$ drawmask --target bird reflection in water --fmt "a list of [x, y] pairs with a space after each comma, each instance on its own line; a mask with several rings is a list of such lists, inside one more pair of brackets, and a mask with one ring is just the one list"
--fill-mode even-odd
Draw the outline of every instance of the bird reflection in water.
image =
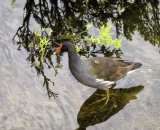
[[137, 99], [136, 94], [143, 90], [144, 86], [138, 85], [140, 86], [138, 86], [127, 88], [121, 89], [123, 88], [117, 89], [110, 89], [110, 98], [107, 104], [106, 103], [107, 98], [106, 97], [106, 91], [104, 90], [97, 89], [83, 104], [81, 107], [77, 117], [77, 122], [78, 120], [79, 128], [76, 130], [84, 130], [89, 126], [95, 125], [96, 124], [101, 123], [107, 120], [112, 116], [117, 113], [122, 109], [123, 109], [125, 105], [131, 101], [129, 100]]

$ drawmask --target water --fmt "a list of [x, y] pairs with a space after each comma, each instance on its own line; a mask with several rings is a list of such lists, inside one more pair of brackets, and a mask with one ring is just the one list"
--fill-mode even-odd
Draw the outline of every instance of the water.
[[[23, 16], [23, 8], [25, 3], [22, 1], [16, 1], [16, 8], [8, 10], [7, 7], [11, 2], [9, 1], [2, 1], [0, 5], [0, 52], [0, 103], [0, 130], [70, 130], [78, 128], [77, 117], [82, 104], [97, 90], [82, 85], [74, 79], [68, 68], [68, 57], [66, 53], [62, 58], [62, 69], [58, 69], [58, 75], [55, 77], [53, 69], [44, 70], [47, 77], [54, 80], [55, 84], [51, 89], [56, 93], [58, 93], [58, 98], [54, 99], [49, 99], [47, 95], [47, 91], [43, 84], [44, 80], [42, 75], [37, 76], [37, 74], [33, 66], [31, 69], [30, 63], [26, 60], [28, 53], [25, 49], [17, 50], [17, 46], [13, 44], [12, 39], [16, 32], [18, 27], [22, 24]], [[145, 87], [136, 94], [137, 99], [134, 100], [135, 97], [128, 101], [122, 110], [110, 117], [107, 121], [87, 127], [87, 130], [117, 130], [121, 129], [130, 130], [159, 130], [160, 128], [160, 89], [159, 85], [160, 81], [159, 74], [160, 76], [160, 55], [158, 46], [153, 46], [148, 41], [144, 41], [143, 37], [137, 32], [135, 32], [131, 42], [122, 37], [123, 44], [122, 48], [123, 54], [122, 58], [142, 63], [143, 65], [140, 69], [133, 73], [118, 81], [115, 88], [129, 88], [141, 85]], [[54, 55], [51, 60], [55, 61]], [[115, 29], [113, 25], [113, 30]]]

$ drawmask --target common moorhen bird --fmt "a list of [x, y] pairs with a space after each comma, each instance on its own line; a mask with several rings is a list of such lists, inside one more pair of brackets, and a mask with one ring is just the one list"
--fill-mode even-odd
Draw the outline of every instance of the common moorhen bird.
[[82, 58], [77, 54], [76, 49], [73, 43], [67, 41], [63, 41], [58, 49], [54, 52], [55, 54], [61, 52], [68, 52], [69, 60], [69, 68], [74, 77], [81, 83], [84, 85], [91, 87], [95, 87], [94, 88], [106, 90], [106, 89], [111, 87], [111, 86], [116, 83], [114, 82], [124, 77], [125, 76], [130, 72], [141, 67], [143, 65], [140, 63], [135, 63], [117, 58], [105, 57], [99, 57], [85, 58], [87, 59]]

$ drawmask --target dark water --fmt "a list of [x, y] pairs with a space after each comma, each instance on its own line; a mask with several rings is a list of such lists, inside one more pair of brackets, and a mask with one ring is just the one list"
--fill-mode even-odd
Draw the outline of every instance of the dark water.
[[[0, 6], [0, 81], [0, 130], [72, 130], [78, 128], [80, 123], [81, 126], [86, 123], [86, 127], [89, 123], [94, 126], [87, 127], [87, 130], [118, 130], [122, 129], [127, 130], [160, 130], [160, 66], [160, 55], [158, 45], [153, 46], [149, 41], [145, 41], [142, 35], [136, 32], [132, 35], [132, 42], [121, 36], [120, 38], [123, 42], [121, 48], [123, 52], [122, 58], [125, 59], [142, 63], [143, 65], [140, 69], [133, 73], [118, 81], [115, 90], [111, 90], [111, 93], [117, 93], [118, 97], [117, 98], [111, 97], [110, 106], [99, 107], [102, 104], [88, 105], [91, 101], [96, 99], [93, 93], [97, 90], [82, 85], [74, 79], [68, 67], [68, 57], [66, 53], [62, 58], [61, 64], [63, 65], [62, 69], [59, 69], [56, 78], [54, 69], [49, 69], [45, 71], [47, 78], [54, 79], [55, 85], [50, 89], [54, 89], [54, 93], [58, 93], [58, 97], [56, 100], [48, 98], [46, 89], [43, 85], [44, 77], [41, 75], [38, 76], [35, 70], [26, 59], [29, 53], [23, 47], [20, 52], [17, 50], [17, 46], [13, 45], [12, 39], [18, 28], [22, 23], [23, 17], [23, 9], [25, 2], [17, 0], [14, 9], [6, 7], [10, 4], [10, 0], [1, 1]], [[90, 118], [88, 114], [94, 111], [95, 113], [93, 117]], [[33, 21], [32, 28], [39, 28]], [[85, 114], [82, 117], [78, 115], [79, 111]], [[84, 107], [82, 111], [80, 109], [85, 101]], [[115, 107], [119, 107], [119, 109], [113, 109], [112, 104]], [[115, 31], [115, 27], [112, 25], [112, 31]], [[97, 34], [92, 29], [90, 33]], [[97, 118], [97, 123], [91, 120]], [[51, 60], [56, 61], [54, 55]], [[97, 115], [97, 108], [101, 114]], [[126, 88], [122, 90], [117, 88]], [[85, 106], [89, 106], [86, 109]], [[84, 116], [88, 116], [88, 119]], [[78, 123], [76, 122], [78, 117]]]

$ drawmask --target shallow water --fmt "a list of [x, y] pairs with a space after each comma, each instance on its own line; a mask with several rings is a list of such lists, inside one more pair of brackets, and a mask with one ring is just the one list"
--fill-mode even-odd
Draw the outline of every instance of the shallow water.
[[[71, 130], [79, 127], [77, 120], [78, 113], [82, 105], [96, 90], [82, 85], [74, 79], [68, 68], [68, 64], [67, 53], [62, 58], [63, 68], [58, 70], [58, 75], [55, 77], [53, 68], [45, 71], [47, 77], [54, 79], [55, 85], [52, 89], [58, 94], [58, 98], [54, 99], [49, 99], [45, 87], [43, 87], [43, 76], [38, 76], [35, 70], [26, 59], [29, 54], [22, 47], [21, 51], [17, 51], [17, 46], [13, 45], [12, 39], [19, 26], [22, 22], [23, 14], [23, 7], [25, 3], [17, 0], [16, 8], [8, 10], [7, 7], [10, 3], [10, 1], [2, 1], [0, 5], [0, 44], [0, 95], [0, 130]], [[122, 37], [123, 44], [122, 48], [123, 54], [122, 58], [142, 63], [143, 65], [140, 69], [118, 81], [115, 88], [128, 88], [141, 85], [145, 87], [136, 95], [137, 99], [131, 101], [121, 110], [117, 113], [113, 115], [106, 121], [96, 125], [87, 127], [87, 130], [117, 130], [121, 129], [128, 130], [160, 130], [160, 85], [160, 66], [160, 57], [159, 48], [150, 44], [141, 37], [137, 31], [133, 36], [132, 41], [129, 41]], [[112, 30], [115, 30], [114, 26]], [[53, 56], [53, 61], [55, 60]]]

